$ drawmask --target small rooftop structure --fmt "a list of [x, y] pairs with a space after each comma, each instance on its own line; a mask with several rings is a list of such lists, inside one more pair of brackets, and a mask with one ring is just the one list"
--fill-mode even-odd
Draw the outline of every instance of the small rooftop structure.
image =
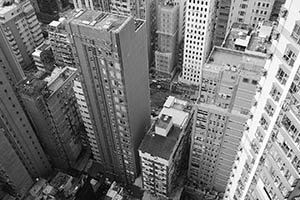
[[260, 22], [256, 28], [254, 29], [250, 26], [246, 24], [236, 23], [233, 24], [223, 43], [222, 47], [227, 47], [225, 48], [233, 49], [246, 52], [255, 52], [259, 54], [264, 54], [268, 53], [268, 51], [271, 45], [271, 37], [273, 30], [273, 25], [272, 23], [268, 21], [263, 21], [265, 22]]
[[54, 27], [58, 27], [61, 23], [61, 21], [54, 21], [56, 20], [52, 21], [51, 24], [50, 22], [48, 26]]
[[32, 187], [29, 192], [33, 197], [37, 197], [41, 195], [43, 190], [46, 186], [47, 181], [44, 179], [39, 179]]
[[34, 9], [30, 2], [31, 1], [15, 0], [0, 0], [0, 22], [5, 23], [10, 20], [17, 16], [21, 13], [23, 12], [27, 13]]
[[162, 114], [157, 122], [155, 128], [155, 133], [162, 136], [166, 137], [168, 134], [173, 125], [172, 116], [167, 115], [163, 114]]
[[33, 59], [37, 68], [40, 70], [44, 70], [44, 66], [41, 60], [41, 53], [46, 50], [50, 50], [51, 46], [50, 47], [50, 42], [49, 40], [45, 40], [42, 44], [35, 48], [35, 50], [32, 54]]
[[50, 185], [54, 187], [56, 189], [60, 191], [64, 190], [65, 191], [70, 189], [72, 185], [72, 183], [73, 177], [67, 174], [60, 172], [58, 172], [56, 176], [51, 180]]
[[273, 29], [273, 24], [269, 21], [263, 21], [259, 23], [257, 27], [257, 29], [258, 37], [262, 38], [266, 38], [266, 39], [271, 36]]
[[57, 191], [53, 186], [49, 185], [47, 185], [43, 190], [43, 195], [50, 196], [54, 196], [57, 192]]

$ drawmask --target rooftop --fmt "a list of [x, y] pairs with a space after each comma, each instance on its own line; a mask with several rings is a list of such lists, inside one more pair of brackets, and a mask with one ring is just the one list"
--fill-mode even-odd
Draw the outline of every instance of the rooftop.
[[58, 172], [56, 176], [51, 180], [50, 185], [54, 187], [55, 188], [59, 189], [63, 189], [73, 178], [73, 177], [67, 174], [61, 173], [63, 172]]
[[206, 63], [203, 68], [203, 70], [207, 71], [216, 72], [216, 73], [223, 70], [230, 70], [234, 71], [243, 70], [251, 71], [259, 73], [261, 73], [262, 68], [265, 64], [266, 60], [266, 56], [254, 54], [250, 52], [243, 52], [231, 49], [219, 47], [214, 47]]
[[[166, 101], [163, 108], [160, 113], [157, 120], [153, 122], [152, 126], [148, 132], [145, 136], [139, 148], [140, 151], [149, 153], [153, 156], [156, 156], [168, 160], [172, 154], [174, 148], [179, 139], [181, 134], [183, 133], [184, 127], [187, 123], [191, 110], [188, 105], [186, 101], [180, 100], [170, 96]], [[173, 121], [173, 125], [166, 136], [163, 136], [155, 133], [155, 126], [168, 125], [171, 119]]]
[[[155, 128], [154, 130], [155, 125], [154, 125], [145, 136], [139, 148], [140, 151], [149, 153], [153, 156], [162, 158], [168, 160], [169, 160], [170, 157], [173, 151], [173, 149], [179, 137], [182, 132], [182, 129], [177, 126], [173, 126], [166, 137], [159, 135], [155, 134]], [[157, 124], [156, 120], [154, 123]]]
[[[49, 177], [48, 181], [44, 179], [39, 179], [32, 187], [24, 199], [27, 200], [46, 199], [65, 200], [69, 200], [76, 199], [81, 195], [83, 191], [87, 192], [91, 191], [86, 187], [88, 183], [89, 185], [89, 180], [86, 175], [82, 175], [79, 177], [74, 177], [64, 173], [60, 172], [59, 172], [53, 177]], [[93, 195], [92, 196], [88, 195], [88, 197], [92, 197]], [[87, 198], [90, 199], [96, 199], [94, 198]]]
[[265, 54], [269, 53], [270, 45], [271, 47], [271, 37], [273, 29], [273, 27], [272, 23], [271, 23], [267, 21], [261, 23], [254, 29], [252, 29], [249, 25], [245, 24], [235, 23], [232, 26], [228, 35], [227, 35], [223, 44], [223, 48], [224, 47], [241, 51], [248, 51], [255, 52], [263, 54]]
[[105, 200], [113, 199], [118, 200], [122, 200], [124, 197], [125, 199], [124, 194], [124, 188], [120, 186], [114, 181], [111, 185], [106, 195]]
[[50, 45], [49, 40], [45, 40], [43, 43], [36, 48], [35, 49], [35, 50], [32, 54], [32, 56], [36, 56], [39, 57], [41, 52], [44, 50], [49, 49], [50, 47]]
[[63, 67], [65, 68], [55, 68], [50, 76], [49, 76], [44, 79], [47, 83], [48, 89], [52, 92], [54, 92], [61, 87], [64, 83], [70, 76], [76, 72], [76, 69], [67, 67]]
[[48, 25], [54, 27], [58, 27], [61, 23], [62, 22], [58, 21], [55, 20], [53, 21]]
[[176, 7], [178, 7], [173, 1], [167, 0], [165, 0], [161, 2], [160, 5], [162, 9], [171, 10], [176, 9]]
[[119, 15], [115, 14], [98, 11], [90, 10], [81, 10], [76, 13], [72, 19], [72, 23], [77, 24], [86, 25], [84, 26], [92, 27], [99, 30], [112, 30], [112, 31], [116, 30], [122, 26], [130, 17], [128, 16]]
[[45, 179], [39, 179], [32, 187], [29, 192], [31, 195], [36, 196], [37, 196], [41, 193], [45, 186], [47, 182]]
[[16, 3], [8, 3], [11, 1], [5, 0], [0, 0], [0, 15], [3, 15], [13, 9], [17, 7], [19, 5]]
[[57, 67], [55, 67], [51, 74], [47, 74], [47, 73], [42, 71], [38, 71], [19, 83], [18, 86], [20, 92], [29, 96], [36, 97], [40, 95], [44, 95], [48, 98], [49, 97], [61, 87], [69, 77], [71, 77], [75, 72], [76, 74], [76, 69], [68, 67], [61, 68]]
[[79, 12], [74, 9], [72, 10], [70, 10], [65, 13], [64, 14], [63, 16], [58, 19], [58, 22], [57, 20], [53, 20], [52, 22], [48, 24], [48, 28], [50, 31], [54, 31], [54, 30], [59, 32], [61, 33], [65, 33], [65, 25], [68, 19], [70, 19], [76, 15]]

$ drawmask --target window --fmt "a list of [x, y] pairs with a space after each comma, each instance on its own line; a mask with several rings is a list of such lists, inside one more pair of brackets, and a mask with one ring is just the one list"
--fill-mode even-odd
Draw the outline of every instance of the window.
[[264, 132], [258, 128], [256, 131], [255, 135], [259, 142], [262, 142], [264, 138]]
[[300, 22], [300, 21], [297, 21], [292, 32], [291, 36], [297, 43], [298, 44], [300, 45], [300, 24], [299, 26]]
[[249, 81], [249, 79], [247, 78], [243, 78], [243, 82], [248, 83]]
[[264, 108], [264, 109], [269, 116], [272, 117], [274, 113], [274, 109], [275, 110], [273, 106], [272, 105], [271, 101], [269, 100], [267, 100], [266, 104]]
[[275, 85], [273, 85], [271, 91], [270, 90], [270, 95], [273, 99], [274, 100], [277, 102], [278, 102], [281, 96], [281, 93]]
[[279, 82], [284, 85], [285, 85], [288, 78], [288, 74], [280, 67], [277, 73], [276, 77]]
[[267, 130], [269, 126], [269, 123], [264, 116], [262, 116], [259, 122], [264, 129], [265, 130]]
[[246, 13], [243, 11], [239, 11], [239, 15], [241, 16], [245, 16]]
[[248, 5], [246, 4], [240, 4], [240, 7], [244, 9], [248, 7]]
[[290, 45], [288, 45], [284, 54], [283, 58], [287, 63], [288, 65], [293, 67], [295, 61], [297, 56], [295, 52], [288, 46]]

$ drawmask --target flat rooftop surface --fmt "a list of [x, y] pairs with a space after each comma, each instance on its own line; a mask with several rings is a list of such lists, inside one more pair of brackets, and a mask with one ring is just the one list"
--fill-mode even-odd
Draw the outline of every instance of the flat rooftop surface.
[[77, 70], [73, 69], [67, 67], [65, 67], [61, 69], [59, 68], [55, 68], [52, 73], [51, 76], [48, 77], [44, 80], [49, 83], [47, 85], [50, 91], [54, 92], [58, 89], [65, 83], [66, 79], [67, 79]]
[[227, 70], [230, 66], [235, 66], [238, 70], [238, 68], [242, 68], [247, 70], [254, 69], [261, 70], [262, 67], [264, 67], [266, 61], [266, 57], [261, 55], [258, 55], [250, 53], [243, 52], [231, 49], [219, 47], [215, 47], [212, 51], [209, 58], [208, 58], [206, 63], [203, 68], [204, 70], [208, 70], [216, 72], [223, 70]]
[[149, 153], [153, 156], [156, 156], [164, 159], [169, 160], [175, 145], [182, 131], [183, 130], [176, 126], [173, 126], [166, 137], [156, 134], [155, 133], [155, 126], [153, 126], [153, 129], [147, 134], [145, 136], [139, 148], [140, 151]]
[[84, 25], [90, 27], [92, 27], [96, 29], [104, 29], [115, 30], [121, 27], [127, 20], [131, 16], [126, 16], [109, 13], [99, 11], [89, 10], [82, 10], [77, 13], [76, 13], [72, 19], [72, 23]]

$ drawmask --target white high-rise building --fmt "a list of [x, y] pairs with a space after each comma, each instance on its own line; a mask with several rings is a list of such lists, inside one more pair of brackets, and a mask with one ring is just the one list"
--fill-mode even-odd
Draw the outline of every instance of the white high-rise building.
[[205, 61], [208, 56], [212, 46], [213, 31], [214, 27], [214, 22], [216, 6], [216, 0], [187, 0], [186, 6], [185, 23], [184, 53], [183, 60], [183, 66], [182, 75], [179, 80], [184, 83], [189, 84], [200, 85], [200, 77], [201, 69]]
[[279, 24], [277, 28], [278, 34], [274, 34], [276, 39], [272, 42], [273, 55], [266, 63], [265, 68], [268, 72], [267, 76], [262, 78], [259, 84], [261, 91], [255, 95], [257, 103], [251, 109], [253, 118], [247, 121], [248, 128], [245, 131], [241, 143], [224, 196], [224, 200], [282, 200], [286, 199], [291, 200], [295, 198], [299, 194], [300, 174], [300, 117], [299, 113], [300, 103], [300, 58], [299, 54], [300, 50], [300, 0], [287, 0], [281, 10]]

